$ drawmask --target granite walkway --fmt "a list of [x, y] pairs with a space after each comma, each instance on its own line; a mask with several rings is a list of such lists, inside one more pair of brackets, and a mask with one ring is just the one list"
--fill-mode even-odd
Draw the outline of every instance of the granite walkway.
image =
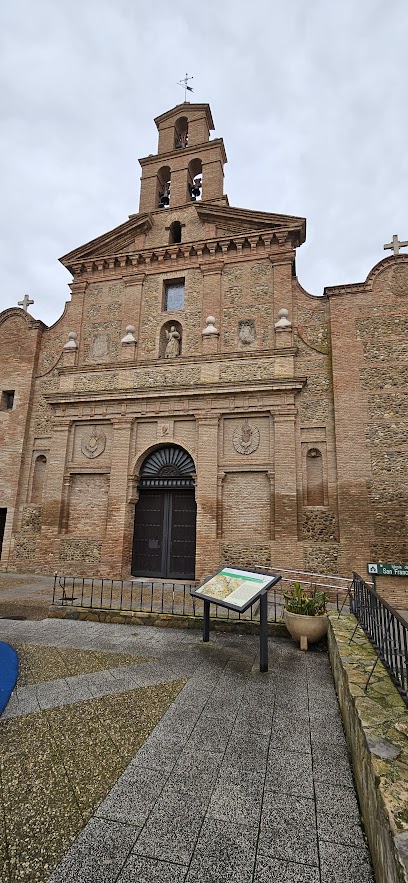
[[51, 876], [50, 883], [233, 883], [374, 883], [369, 858], [363, 835], [327, 653], [316, 650], [303, 654], [288, 640], [269, 638], [269, 673], [258, 673], [258, 638], [218, 633], [204, 646], [198, 632], [52, 620], [19, 622], [0, 620], [0, 640], [28, 644], [155, 656], [155, 661], [18, 688], [1, 718], [6, 720], [36, 711], [180, 678], [189, 680]]

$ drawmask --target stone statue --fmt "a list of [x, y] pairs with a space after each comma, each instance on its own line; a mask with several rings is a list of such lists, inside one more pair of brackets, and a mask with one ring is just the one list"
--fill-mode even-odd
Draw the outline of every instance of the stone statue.
[[165, 350], [165, 358], [171, 358], [179, 356], [180, 352], [180, 335], [175, 326], [171, 326], [170, 331], [166, 330], [167, 344]]

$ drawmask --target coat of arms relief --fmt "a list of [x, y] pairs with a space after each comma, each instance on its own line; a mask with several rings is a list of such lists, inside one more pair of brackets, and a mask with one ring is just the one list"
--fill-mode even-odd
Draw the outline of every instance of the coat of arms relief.
[[253, 453], [259, 447], [260, 439], [260, 433], [258, 427], [251, 425], [246, 419], [240, 427], [236, 427], [233, 433], [232, 438], [233, 446], [237, 452], [245, 455]]
[[238, 323], [238, 338], [239, 342], [245, 346], [248, 346], [254, 343], [256, 338], [255, 326], [255, 322], [252, 320], [243, 320]]

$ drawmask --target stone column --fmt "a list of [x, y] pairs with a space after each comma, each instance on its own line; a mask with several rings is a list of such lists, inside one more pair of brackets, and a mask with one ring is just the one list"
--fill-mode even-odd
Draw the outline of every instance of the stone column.
[[197, 540], [196, 545], [196, 578], [201, 579], [217, 570], [219, 565], [219, 544], [217, 540], [217, 477], [218, 455], [218, 433], [219, 415], [197, 415], [198, 427], [198, 437], [196, 463]]
[[104, 573], [113, 577], [129, 574], [133, 523], [133, 507], [128, 501], [128, 480], [129, 458], [132, 424], [132, 418], [125, 417], [113, 419], [112, 455], [105, 538], [102, 547], [102, 566]]

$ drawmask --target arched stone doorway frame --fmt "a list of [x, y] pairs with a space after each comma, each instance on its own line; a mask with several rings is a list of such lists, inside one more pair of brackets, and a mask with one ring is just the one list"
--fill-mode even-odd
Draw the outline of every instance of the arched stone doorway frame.
[[[195, 458], [192, 452], [186, 446], [169, 439], [149, 446], [134, 460], [133, 469], [132, 488], [129, 502], [133, 505], [133, 527], [130, 540], [130, 565], [132, 575], [149, 578], [186, 579], [194, 579], [196, 567], [196, 542], [197, 514], [196, 495], [197, 489], [195, 465]], [[193, 556], [194, 562], [192, 574], [181, 576], [171, 575], [164, 573], [158, 574], [134, 572], [138, 569], [135, 562], [135, 533], [137, 522], [137, 507], [141, 500], [146, 500], [146, 495], [161, 494], [170, 495], [173, 499], [166, 501], [172, 505], [176, 493], [176, 499], [180, 501], [182, 493], [191, 496], [195, 506], [194, 515], [194, 549]], [[143, 486], [143, 467], [155, 452], [165, 451], [169, 449], [175, 449], [188, 457], [191, 461], [193, 468], [190, 473], [192, 484], [185, 487], [172, 485], [172, 480], [169, 476], [168, 484], [162, 479], [161, 487], [152, 487]], [[169, 549], [171, 548], [171, 539]]]

